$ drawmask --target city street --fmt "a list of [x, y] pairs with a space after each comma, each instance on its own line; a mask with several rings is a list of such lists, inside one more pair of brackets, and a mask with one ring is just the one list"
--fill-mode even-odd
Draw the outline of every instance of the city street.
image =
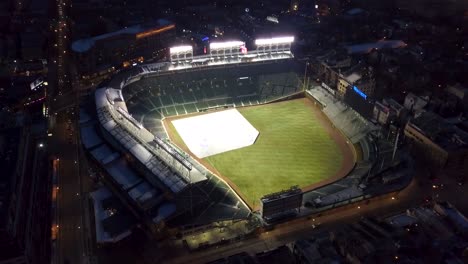
[[87, 165], [81, 152], [77, 122], [79, 117], [78, 96], [72, 86], [70, 72], [72, 61], [69, 54], [70, 46], [70, 25], [67, 13], [71, 3], [67, 0], [55, 0], [56, 15], [53, 33], [55, 41], [52, 45], [54, 50], [50, 65], [51, 73], [55, 77], [54, 90], [51, 90], [50, 107], [51, 119], [49, 131], [52, 135], [50, 139], [50, 154], [59, 159], [59, 163], [57, 178], [58, 187], [57, 194], [57, 236], [53, 260], [57, 263], [93, 263], [90, 221], [87, 195], [91, 188], [92, 182], [87, 175]]
[[[204, 263], [243, 252], [254, 254], [260, 252], [272, 250], [280, 246], [297, 240], [310, 238], [315, 234], [324, 230], [332, 230], [339, 227], [353, 222], [364, 216], [376, 216], [380, 218], [404, 211], [405, 209], [418, 206], [424, 203], [428, 195], [438, 196], [437, 199], [462, 202], [460, 198], [468, 188], [466, 186], [455, 188], [450, 192], [433, 188], [433, 187], [425, 178], [424, 180], [414, 179], [407, 188], [400, 192], [372, 199], [370, 202], [365, 201], [338, 208], [316, 215], [294, 220], [286, 223], [277, 225], [273, 230], [262, 233], [256, 237], [233, 243], [215, 247], [200, 251], [190, 253], [186, 251], [180, 241], [165, 246], [169, 247], [178, 248], [177, 252], [166, 259], [167, 263]], [[158, 263], [155, 257], [148, 256], [149, 263]]]
[[57, 117], [57, 122], [53, 132], [51, 148], [56, 148], [50, 150], [59, 159], [58, 182], [59, 191], [57, 196], [58, 206], [58, 221], [57, 254], [57, 263], [81, 263], [80, 259], [84, 256], [83, 246], [82, 231], [81, 229], [82, 223], [81, 194], [79, 172], [78, 168], [76, 139], [75, 132], [66, 128], [75, 126], [71, 123], [68, 123], [68, 118], [66, 113], [61, 112]]
[[50, 131], [52, 135], [49, 142], [50, 148], [50, 154], [58, 159], [58, 167], [57, 180], [58, 178], [57, 203], [58, 213], [57, 215], [58, 233], [56, 241], [56, 263], [88, 263], [92, 255], [91, 242], [89, 223], [89, 216], [87, 206], [87, 194], [91, 187], [91, 180], [86, 175], [86, 163], [81, 162], [86, 158], [81, 156], [76, 125], [77, 112], [74, 113], [73, 108], [69, 107], [64, 111], [59, 112], [55, 117], [56, 120], [54, 128]]

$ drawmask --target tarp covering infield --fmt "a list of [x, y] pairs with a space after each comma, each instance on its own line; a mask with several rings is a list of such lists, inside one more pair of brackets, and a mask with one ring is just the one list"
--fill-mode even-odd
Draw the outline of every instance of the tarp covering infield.
[[249, 146], [255, 142], [259, 134], [259, 132], [235, 109], [217, 112], [191, 117], [175, 120], [172, 122], [177, 131], [191, 152], [199, 158], [203, 158], [225, 152]]

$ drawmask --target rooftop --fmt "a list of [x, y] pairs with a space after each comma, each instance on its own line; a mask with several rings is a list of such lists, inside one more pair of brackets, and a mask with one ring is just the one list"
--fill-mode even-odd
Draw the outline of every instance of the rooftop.
[[348, 82], [351, 83], [351, 84], [356, 82], [361, 79], [361, 75], [357, 73], [353, 73], [351, 74], [346, 77], [345, 77]]
[[118, 159], [106, 165], [105, 169], [114, 180], [119, 184], [122, 189], [126, 191], [133, 187], [142, 181], [130, 167], [126, 160], [123, 158]]
[[120, 155], [116, 152], [115, 152], [106, 144], [102, 144], [102, 145], [98, 147], [91, 151], [91, 155], [99, 162], [104, 165], [119, 157]]
[[94, 45], [96, 41], [105, 39], [121, 35], [129, 34], [130, 35], [134, 35], [148, 31], [150, 34], [150, 29], [154, 29], [154, 28], [167, 26], [171, 24], [171, 22], [167, 20], [163, 19], [159, 19], [155, 23], [147, 25], [136, 25], [131, 27], [127, 27], [116, 31], [100, 35], [89, 38], [76, 40], [72, 44], [72, 50], [76, 52], [81, 53], [85, 52], [91, 49]]
[[449, 123], [441, 117], [434, 113], [425, 111], [415, 116], [408, 124], [415, 128], [442, 148], [446, 150], [455, 150], [468, 147], [468, 134], [455, 126]]
[[126, 237], [131, 234], [130, 228], [134, 225], [135, 220], [124, 208], [106, 187], [102, 187], [91, 194], [92, 199], [93, 197], [96, 231], [96, 239], [98, 243], [112, 242], [116, 242]]

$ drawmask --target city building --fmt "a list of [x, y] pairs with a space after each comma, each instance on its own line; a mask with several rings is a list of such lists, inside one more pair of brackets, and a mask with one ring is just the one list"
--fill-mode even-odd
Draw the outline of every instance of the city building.
[[324, 232], [320, 233], [310, 239], [298, 240], [288, 246], [292, 248], [292, 252], [297, 263], [305, 263], [309, 264], [318, 263], [339, 263], [344, 261], [344, 259], [337, 251], [335, 247], [331, 241], [330, 241], [328, 232]]
[[404, 107], [408, 110], [414, 112], [421, 110], [428, 105], [429, 101], [429, 99], [427, 96], [421, 97], [416, 95], [412, 93], [408, 93], [404, 100]]
[[445, 202], [434, 203], [431, 207], [422, 207], [410, 208], [404, 212], [381, 219], [370, 217], [362, 217], [360, 221], [346, 225], [336, 229], [324, 231], [307, 239], [295, 241], [289, 245], [298, 263], [393, 263], [397, 262], [408, 263], [466, 263], [467, 259], [466, 238], [466, 233], [468, 229], [468, 219], [450, 204]]
[[454, 85], [452, 85], [447, 87], [447, 93], [454, 95], [461, 104], [463, 106], [463, 110], [465, 111], [468, 110], [468, 88], [467, 88], [462, 85], [458, 83]]
[[[342, 51], [332, 51], [330, 56], [326, 55], [319, 57], [318, 70], [317, 68], [318, 77], [322, 79], [327, 85], [333, 89], [337, 89], [339, 87], [339, 83], [340, 75], [348, 75], [353, 72], [347, 73], [358, 67], [357, 64], [353, 62], [351, 57], [347, 55]], [[340, 89], [344, 89], [348, 86], [344, 83], [340, 85], [345, 87]]]
[[44, 33], [34, 30], [32, 31], [22, 32], [20, 36], [21, 40], [21, 55], [24, 60], [31, 60], [42, 59], [47, 57], [46, 50], [46, 43], [47, 41]]
[[95, 221], [96, 242], [100, 244], [117, 242], [127, 237], [131, 234], [131, 229], [136, 223], [135, 219], [120, 203], [118, 199], [114, 197], [110, 191], [105, 187], [102, 187], [90, 194], [93, 200], [94, 216]]
[[375, 92], [375, 80], [372, 76], [372, 69], [368, 69], [367, 71], [362, 72], [354, 72], [350, 74], [345, 76], [340, 74], [338, 82], [338, 96], [343, 99], [348, 90], [352, 89], [356, 91], [356, 89], [360, 91], [367, 97], [373, 97]]
[[404, 107], [394, 100], [392, 99], [383, 99], [382, 102], [375, 102], [374, 108], [373, 111], [373, 119], [378, 123], [382, 125], [387, 125], [392, 119], [399, 118], [401, 113], [402, 113]]
[[400, 40], [383, 40], [385, 41], [381, 41], [370, 43], [366, 43], [347, 46], [346, 48], [349, 54], [359, 54], [368, 53], [374, 50], [394, 49], [406, 47], [406, 43]]
[[351, 107], [363, 116], [367, 118], [371, 118], [373, 109], [373, 101], [372, 99], [374, 95], [376, 86], [375, 84], [375, 80], [372, 73], [372, 68], [368, 67], [370, 68], [365, 68], [360, 71], [354, 71], [350, 74], [346, 75], [339, 74], [337, 97], [340, 98]]
[[431, 112], [422, 112], [415, 115], [415, 117], [408, 122], [405, 127], [404, 134], [410, 141], [416, 156], [429, 161], [428, 163], [436, 169], [443, 169], [452, 174], [461, 175], [468, 170], [468, 134], [454, 125], [449, 123], [439, 116]]
[[0, 131], [0, 139], [3, 143], [0, 147], [0, 163], [2, 170], [0, 178], [0, 263], [47, 263], [50, 259], [50, 218], [51, 214], [50, 203], [50, 186], [51, 182], [47, 176], [50, 168], [47, 159], [46, 147], [44, 143], [45, 127], [43, 123], [31, 123], [30, 116], [25, 116], [22, 122], [14, 122], [8, 127], [3, 127]]
[[339, 78], [338, 82], [337, 91], [338, 91], [337, 94], [340, 98], [344, 98], [344, 96], [346, 93], [346, 92], [352, 84], [355, 81], [361, 78], [361, 76], [355, 73], [350, 75], [345, 77], [345, 76]]
[[140, 63], [155, 58], [163, 58], [166, 54], [165, 50], [174, 37], [175, 30], [175, 25], [169, 21], [165, 20], [158, 20], [157, 23], [131, 26], [114, 32], [88, 38], [76, 40], [72, 44], [72, 50], [73, 50], [79, 74], [84, 78], [88, 78], [97, 75], [101, 72], [105, 72], [112, 68], [127, 67], [135, 63]]

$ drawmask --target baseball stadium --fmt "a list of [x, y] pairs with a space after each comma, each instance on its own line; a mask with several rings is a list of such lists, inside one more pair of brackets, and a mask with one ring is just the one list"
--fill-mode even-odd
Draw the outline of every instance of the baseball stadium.
[[[327, 204], [327, 192], [335, 193], [354, 185], [367, 173], [372, 159], [372, 139], [367, 136], [372, 128], [368, 122], [321, 88], [308, 85], [304, 74], [305, 64], [296, 60], [290, 50], [293, 37], [256, 40], [257, 49], [247, 52], [244, 42], [211, 43], [209, 55], [193, 56], [192, 46], [171, 47], [169, 62], [139, 65], [120, 72], [97, 89], [93, 97], [98, 123], [97, 127], [107, 146], [85, 146], [94, 158], [110, 175], [103, 180], [134, 208], [134, 214], [144, 219], [156, 231], [162, 226], [194, 226], [225, 220], [246, 219], [254, 212], [262, 211], [269, 201], [281, 201], [290, 194], [299, 194], [294, 210], [306, 203], [319, 199], [321, 203]], [[98, 158], [103, 150], [108, 151], [107, 159]], [[275, 212], [284, 211], [287, 206], [283, 203]], [[130, 169], [121, 170], [124, 165]]]
[[292, 61], [283, 61], [254, 65], [224, 67], [217, 69], [206, 68], [149, 78], [136, 82], [125, 89], [123, 94], [130, 112], [133, 116], [153, 133], [169, 140], [228, 183], [251, 209], [258, 207], [260, 198], [268, 194], [287, 189], [294, 185], [305, 188], [339, 174], [343, 175], [346, 169], [343, 163], [345, 157], [353, 157], [341, 135], [325, 119], [309, 99], [303, 98], [287, 100], [292, 95], [298, 94], [303, 88], [297, 72], [300, 68]]

